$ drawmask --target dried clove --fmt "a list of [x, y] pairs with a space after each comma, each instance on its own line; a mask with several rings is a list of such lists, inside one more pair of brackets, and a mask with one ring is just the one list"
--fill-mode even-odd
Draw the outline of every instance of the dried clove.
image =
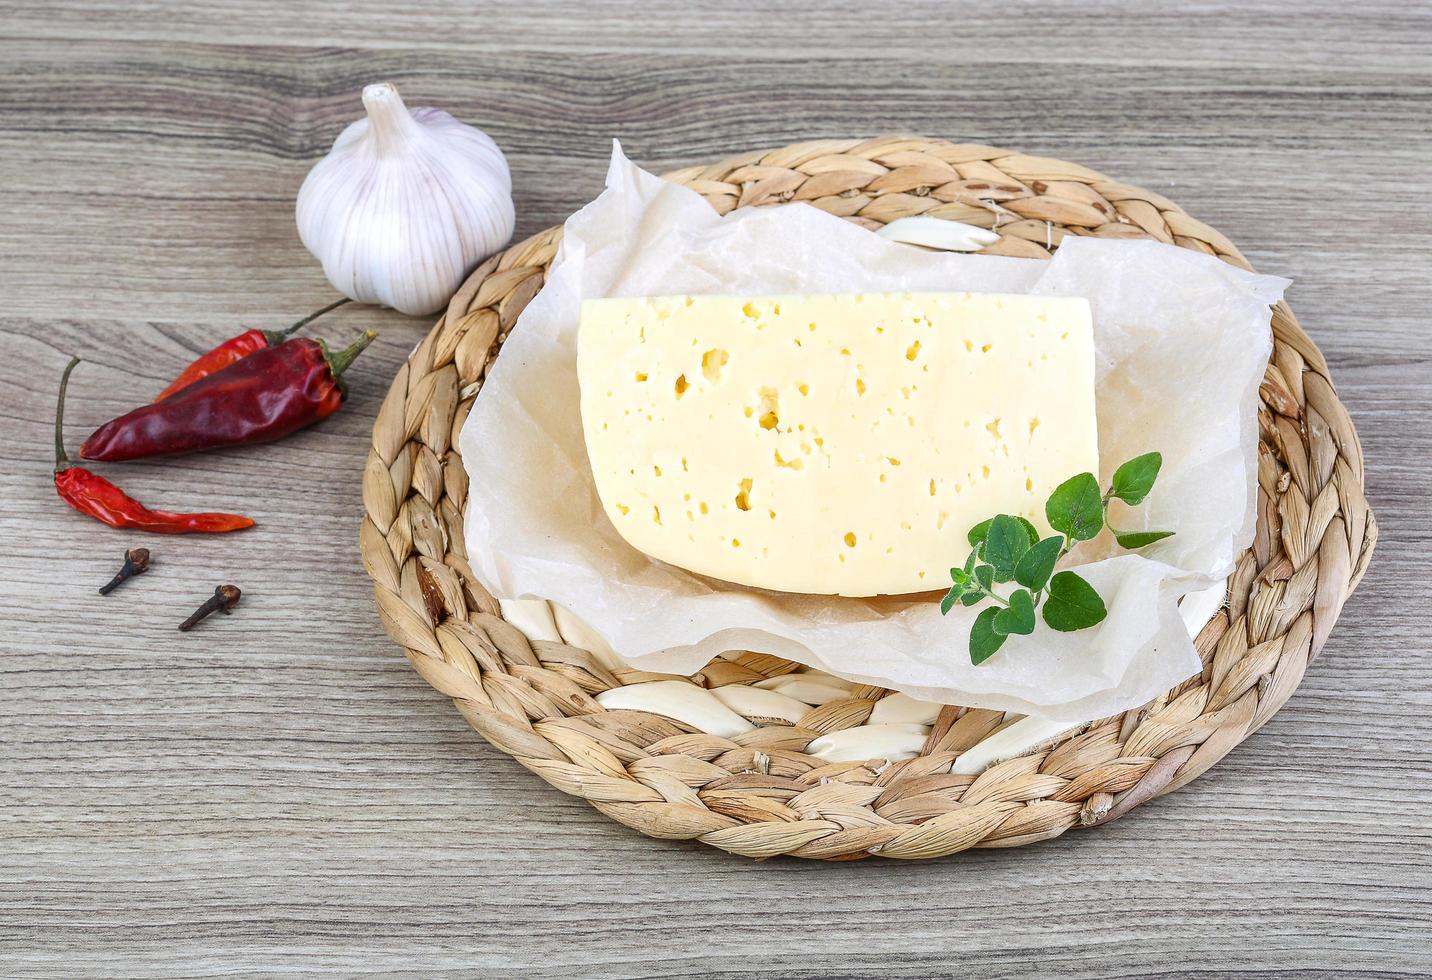
[[110, 581], [98, 589], [98, 594], [107, 595], [128, 579], [146, 572], [150, 565], [150, 551], [144, 548], [126, 550], [122, 567]]
[[178, 630], [187, 632], [208, 616], [218, 610], [228, 615], [241, 598], [241, 590], [230, 583], [216, 587], [213, 595], [208, 599], [190, 616], [178, 626]]

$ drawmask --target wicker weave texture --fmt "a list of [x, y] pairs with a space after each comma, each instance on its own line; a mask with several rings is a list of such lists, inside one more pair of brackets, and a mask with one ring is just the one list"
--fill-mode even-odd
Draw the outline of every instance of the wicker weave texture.
[[[1332, 386], [1324, 358], [1282, 302], [1273, 311], [1274, 350], [1261, 388], [1257, 534], [1231, 577], [1228, 603], [1196, 637], [1204, 671], [1152, 702], [970, 775], [951, 771], [961, 754], [1014, 721], [999, 712], [945, 705], [921, 729], [919, 754], [896, 761], [881, 756], [872, 721], [891, 692], [866, 686], [811, 683], [797, 713], [762, 714], [766, 691], [804, 670], [776, 657], [745, 653], [714, 661], [690, 679], [648, 674], [586, 650], [551, 620], [515, 626], [470, 572], [462, 533], [467, 477], [455, 443], [487, 369], [522, 310], [542, 285], [562, 231], [553, 227], [487, 260], [462, 286], [437, 324], [400, 370], [378, 414], [364, 477], [360, 547], [384, 625], [426, 681], [447, 696], [482, 737], [563, 792], [582, 797], [608, 816], [653, 837], [695, 839], [737, 854], [847, 860], [874, 855], [928, 859], [975, 847], [1018, 846], [1110, 820], [1197, 777], [1268, 720], [1295, 690], [1369, 563], [1377, 529], [1363, 493], [1364, 466], [1357, 434]], [[806, 142], [666, 175], [700, 193], [719, 211], [801, 201], [869, 227], [919, 213], [995, 228], [1001, 236], [985, 253], [1046, 258], [1067, 234], [1152, 239], [1202, 251], [1248, 269], [1248, 263], [1228, 239], [1157, 194], [1126, 185], [1075, 164], [985, 146], [916, 138]], [[715, 692], [748, 722], [739, 733], [718, 734], [643, 710], [606, 710], [593, 697], [613, 688], [670, 679]], [[872, 732], [870, 758], [833, 762], [807, 751], [820, 739], [863, 737]]]

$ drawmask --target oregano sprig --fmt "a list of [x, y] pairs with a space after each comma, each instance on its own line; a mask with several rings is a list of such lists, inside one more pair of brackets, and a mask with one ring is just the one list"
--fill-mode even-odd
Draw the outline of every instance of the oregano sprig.
[[[1114, 498], [1136, 507], [1151, 493], [1162, 463], [1161, 453], [1151, 452], [1131, 459], [1116, 469], [1109, 488], [1102, 493], [1094, 473], [1081, 473], [1058, 486], [1045, 504], [1046, 520], [1056, 534], [1041, 539], [1035, 526], [1023, 517], [1001, 514], [975, 525], [967, 535], [972, 548], [963, 566], [949, 569], [953, 585], [939, 604], [944, 615], [958, 604], [971, 607], [987, 600], [995, 604], [980, 611], [970, 632], [970, 661], [977, 666], [998, 651], [1010, 635], [1029, 635], [1036, 626], [1036, 610], [1042, 607], [1044, 622], [1053, 629], [1067, 633], [1095, 626], [1108, 615], [1103, 599], [1087, 581], [1073, 571], [1053, 571], [1058, 563], [1078, 542], [1092, 539], [1108, 527], [1121, 547], [1134, 550], [1171, 536], [1173, 531], [1121, 531], [1108, 524], [1108, 507]], [[1012, 581], [1018, 586], [1005, 597], [997, 593], [994, 586]]]

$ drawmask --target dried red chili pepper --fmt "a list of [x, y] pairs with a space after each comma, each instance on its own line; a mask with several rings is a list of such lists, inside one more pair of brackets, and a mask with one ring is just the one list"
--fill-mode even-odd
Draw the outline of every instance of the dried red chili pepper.
[[304, 326], [326, 313], [349, 302], [348, 298], [343, 298], [303, 318], [282, 331], [266, 331], [252, 329], [223, 342], [190, 363], [169, 386], [156, 396], [155, 402], [163, 401], [178, 391], [262, 349], [277, 346]]
[[322, 342], [303, 338], [291, 339], [275, 347], [262, 349], [191, 385], [168, 399], [139, 408], [100, 427], [83, 444], [79, 454], [86, 459], [116, 461], [186, 453], [221, 447], [274, 441], [337, 412], [347, 394], [339, 377], [377, 334], [370, 330], [354, 344], [341, 352], [330, 353]]
[[252, 519], [239, 515], [220, 513], [176, 513], [151, 510], [130, 497], [108, 480], [72, 463], [63, 447], [63, 414], [69, 377], [80, 358], [72, 358], [65, 370], [60, 384], [55, 427], [56, 458], [54, 476], [57, 493], [69, 506], [112, 527], [131, 528], [158, 533], [228, 532], [254, 526]]

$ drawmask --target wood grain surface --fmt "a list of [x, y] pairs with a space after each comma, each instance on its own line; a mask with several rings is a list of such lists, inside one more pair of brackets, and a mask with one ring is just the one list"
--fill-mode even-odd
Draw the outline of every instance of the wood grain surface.
[[[1432, 463], [1432, 207], [1432, 15], [1418, 3], [951, 4], [547, 3], [152, 3], [0, 1], [0, 887], [0, 976], [266, 975], [288, 973], [592, 977], [1423, 976], [1432, 971], [1432, 613], [1428, 592]], [[105, 469], [146, 502], [249, 512], [260, 526], [232, 538], [144, 540], [79, 518], [55, 500], [49, 477], [54, 389], [68, 353], [85, 358], [72, 383], [68, 442], [155, 392], [195, 353], [244, 326], [280, 327], [333, 295], [293, 230], [293, 196], [307, 169], [358, 110], [359, 87], [380, 78], [486, 128], [510, 154], [523, 236], [560, 220], [598, 191], [611, 136], [640, 162], [659, 169], [811, 137], [919, 133], [1009, 146], [1074, 160], [1168, 195], [1233, 238], [1260, 269], [1295, 278], [1289, 300], [1328, 358], [1362, 437], [1382, 540], [1368, 576], [1299, 692], [1269, 725], [1196, 783], [1107, 827], [1012, 851], [975, 851], [936, 864], [751, 862], [699, 846], [648, 841], [555, 791], [478, 740], [446, 700], [422, 683], [379, 627], [355, 547], [366, 436], [387, 381], [429, 322], [361, 308], [336, 312], [318, 333], [342, 342], [373, 325], [383, 336], [352, 372], [352, 401], [338, 416], [277, 446]], [[238, 612], [181, 636], [174, 625], [220, 581], [245, 589]], [[155, 570], [105, 599], [94, 594], [131, 545], [153, 550]]]

